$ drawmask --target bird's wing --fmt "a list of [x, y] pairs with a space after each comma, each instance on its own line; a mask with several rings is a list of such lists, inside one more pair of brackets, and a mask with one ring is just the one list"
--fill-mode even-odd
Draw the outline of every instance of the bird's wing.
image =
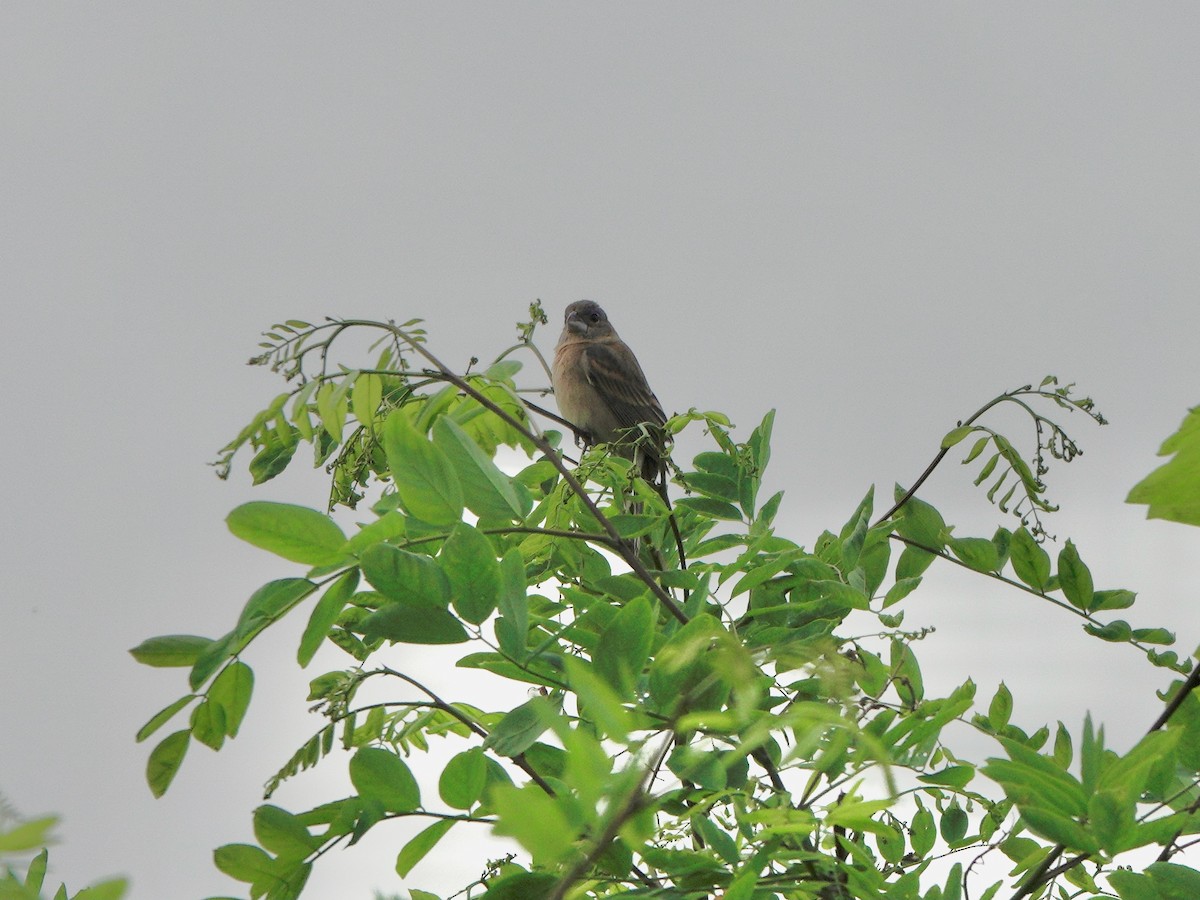
[[608, 406], [621, 428], [631, 428], [644, 423], [660, 426], [666, 422], [666, 416], [651, 389], [634, 355], [625, 344], [589, 343], [584, 348], [581, 361], [586, 378]]

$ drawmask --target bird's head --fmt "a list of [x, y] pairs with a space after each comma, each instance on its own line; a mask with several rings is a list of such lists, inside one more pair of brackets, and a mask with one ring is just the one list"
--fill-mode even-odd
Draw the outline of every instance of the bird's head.
[[565, 311], [565, 331], [591, 339], [603, 338], [615, 335], [615, 331], [609, 321], [605, 312], [596, 302], [588, 300], [582, 300], [570, 304]]

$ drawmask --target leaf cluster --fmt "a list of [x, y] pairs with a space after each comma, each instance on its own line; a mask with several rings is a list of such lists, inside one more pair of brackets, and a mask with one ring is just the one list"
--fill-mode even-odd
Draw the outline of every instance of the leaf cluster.
[[[306, 442], [331, 473], [331, 506], [369, 501], [370, 518], [348, 532], [326, 509], [259, 500], [236, 508], [227, 519], [232, 534], [303, 569], [253, 591], [229, 632], [216, 638], [176, 635], [149, 639], [131, 652], [143, 664], [188, 669], [188, 692], [151, 718], [137, 736], [145, 741], [187, 711], [186, 724], [159, 741], [149, 754], [147, 779], [155, 795], [165, 793], [194, 743], [219, 751], [248, 715], [255, 681], [245, 657], [262, 631], [305, 608], [308, 616], [296, 653], [299, 666], [340, 653], [341, 665], [312, 678], [308, 700], [324, 723], [268, 780], [268, 800], [280, 784], [319, 764], [344, 761], [354, 793], [296, 813], [268, 802], [253, 813], [254, 841], [217, 848], [215, 864], [256, 898], [298, 898], [318, 857], [385, 825], [399, 835], [395, 870], [406, 882], [452, 831], [478, 827], [517, 840], [524, 855], [477, 862], [464, 892], [489, 899], [607, 897], [941, 900], [998, 894], [1005, 882], [979, 883], [974, 861], [993, 854], [1009, 859], [1014, 896], [1093, 896], [1104, 879], [1122, 898], [1164, 896], [1197, 874], [1171, 859], [1200, 827], [1200, 710], [1190, 678], [1167, 691], [1176, 701], [1138, 744], [1122, 756], [1086, 718], [1078, 738], [1062, 723], [1025, 730], [1014, 722], [1015, 699], [1003, 684], [982, 712], [969, 678], [944, 697], [928, 694], [917, 653], [928, 628], [904, 628], [905, 604], [935, 561], [966, 567], [1078, 618], [1091, 636], [1134, 647], [1166, 670], [1189, 671], [1166, 628], [1136, 628], [1108, 614], [1134, 605], [1133, 591], [1097, 588], [1078, 548], [1068, 540], [1053, 561], [1043, 544], [1045, 454], [1069, 461], [1079, 448], [1035, 403], [1101, 416], [1053, 380], [1002, 395], [945, 437], [938, 458], [975, 432], [968, 462], [993, 447], [981, 484], [1003, 464], [1021, 526], [964, 538], [915, 492], [928, 472], [875, 521], [872, 488], [843, 525], [804, 547], [776, 531], [783, 495], [759, 496], [771, 454], [772, 412], [740, 441], [727, 417], [693, 410], [669, 420], [667, 430], [701, 429], [709, 442], [673, 479], [684, 495], [671, 504], [622, 457], [595, 446], [573, 466], [560, 454], [558, 433], [541, 431], [515, 381], [521, 366], [506, 355], [479, 374], [455, 374], [428, 351], [423, 334], [389, 323], [332, 321], [318, 327], [292, 321], [272, 331], [262, 358], [299, 386], [272, 402], [223, 452], [223, 467], [247, 444], [256, 481], [274, 477]], [[461, 646], [457, 666], [527, 687], [528, 700], [494, 708], [487, 696], [449, 697], [405, 666], [404, 645]], [[1032, 462], [978, 419], [1001, 401], [1029, 410], [1037, 436]], [[385, 347], [374, 369], [330, 368], [329, 348], [349, 328], [376, 328]], [[954, 732], [969, 729], [988, 735], [1002, 755], [974, 761], [953, 750]], [[1120, 855], [1151, 844], [1164, 848], [1158, 865], [1136, 874], [1117, 867]], [[440, 765], [436, 783], [421, 783], [406, 760], [430, 753]], [[524, 452], [524, 463], [503, 469], [495, 460], [502, 445]], [[383, 703], [358, 700], [367, 682], [386, 689]], [[536, 306], [517, 346], [533, 352]]]

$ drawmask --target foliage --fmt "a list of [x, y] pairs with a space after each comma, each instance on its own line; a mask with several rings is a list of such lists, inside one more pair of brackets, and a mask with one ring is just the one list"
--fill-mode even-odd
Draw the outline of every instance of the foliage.
[[[233, 534], [306, 569], [260, 586], [226, 635], [153, 637], [131, 652], [143, 664], [188, 668], [188, 691], [140, 729], [144, 741], [188, 710], [186, 721], [150, 751], [146, 777], [156, 796], [168, 790], [193, 742], [218, 750], [237, 733], [250, 705], [254, 676], [244, 657], [258, 634], [303, 606], [309, 615], [296, 657], [306, 667], [327, 640], [345, 654], [344, 667], [314, 676], [309, 698], [325, 721], [268, 781], [267, 791], [317, 764], [345, 761], [355, 793], [297, 813], [268, 803], [254, 812], [255, 843], [218, 847], [215, 864], [257, 897], [297, 898], [318, 856], [388, 822], [400, 839], [395, 868], [406, 884], [419, 883], [422, 859], [445, 850], [451, 832], [480, 827], [519, 841], [525, 855], [476, 862], [477, 877], [455, 896], [503, 898], [887, 898], [891, 900], [993, 898], [1009, 883], [1013, 896], [1192, 898], [1200, 874], [1174, 860], [1199, 828], [1200, 710], [1193, 677], [1168, 689], [1169, 706], [1135, 747], [1118, 755], [1091, 721], [1025, 731], [1013, 722], [1014, 699], [1005, 685], [979, 707], [971, 679], [940, 698], [926, 693], [916, 650], [926, 631], [904, 629], [904, 604], [934, 562], [955, 564], [1051, 603], [1100, 640], [1129, 647], [1166, 670], [1189, 671], [1166, 628], [1134, 626], [1111, 615], [1135, 603], [1132, 591], [1097, 587], [1079, 548], [1068, 540], [1052, 558], [1040, 517], [1052, 510], [1043, 481], [1049, 459], [1070, 460], [1079, 449], [1044, 408], [1102, 417], [1053, 378], [1000, 395], [945, 436], [936, 461], [973, 435], [964, 463], [984, 459], [976, 484], [1020, 521], [984, 537], [961, 536], [916, 492], [934, 466], [875, 519], [872, 488], [842, 526], [806, 549], [774, 529], [783, 496], [759, 497], [771, 450], [772, 412], [741, 441], [724, 415], [692, 410], [669, 421], [669, 433], [700, 429], [709, 445], [673, 477], [686, 493], [671, 506], [620, 457], [593, 447], [573, 466], [532, 417], [513, 351], [538, 353], [532, 335], [545, 317], [536, 304], [516, 343], [483, 372], [455, 375], [431, 354], [417, 325], [341, 320], [276, 325], [257, 359], [292, 383], [221, 452], [222, 475], [245, 446], [256, 483], [273, 478], [305, 443], [331, 475], [330, 510], [369, 502], [370, 518], [348, 535], [327, 510], [256, 500], [229, 514]], [[462, 645], [457, 665], [530, 687], [528, 699], [512, 708], [491, 708], [487, 697], [445, 698], [395, 662], [394, 644]], [[1014, 442], [981, 421], [1000, 403], [1015, 404], [1031, 416], [1035, 445], [1028, 463]], [[373, 367], [334, 366], [330, 349], [349, 329], [375, 329], [382, 335]], [[995, 756], [978, 761], [956, 753], [949, 743], [952, 722], [995, 740]], [[415, 753], [435, 754], [442, 772], [435, 785], [419, 782], [406, 761]], [[1159, 861], [1139, 871], [1120, 867], [1128, 851], [1159, 846]], [[976, 863], [999, 855], [1012, 863], [1006, 880], [984, 879]], [[394, 686], [387, 703], [355, 703], [367, 682]], [[512, 474], [496, 465], [501, 446], [518, 451], [526, 461]]]
[[1147, 517], [1162, 518], [1193, 525], [1200, 525], [1200, 406], [1191, 410], [1177, 432], [1165, 441], [1159, 451], [1161, 456], [1174, 455], [1174, 458], [1151, 473], [1130, 491], [1127, 502], [1149, 505]]
[[[51, 830], [58, 822], [57, 816], [43, 816], [33, 819], [24, 819], [0, 796], [0, 860], [35, 853], [23, 866], [23, 874], [14, 868], [15, 862], [10, 862], [0, 870], [0, 900], [42, 900], [48, 865], [48, 851], [44, 846], [52, 840]], [[117, 878], [100, 882], [70, 894], [62, 883], [52, 896], [54, 900], [118, 900], [125, 895], [127, 884], [126, 879]]]

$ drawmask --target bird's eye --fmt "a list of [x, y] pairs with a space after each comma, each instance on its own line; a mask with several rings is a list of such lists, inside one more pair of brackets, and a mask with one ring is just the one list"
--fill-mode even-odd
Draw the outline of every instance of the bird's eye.
[[590, 321], [593, 323], [598, 323], [600, 320], [600, 315], [596, 313], [592, 313], [590, 316]]

